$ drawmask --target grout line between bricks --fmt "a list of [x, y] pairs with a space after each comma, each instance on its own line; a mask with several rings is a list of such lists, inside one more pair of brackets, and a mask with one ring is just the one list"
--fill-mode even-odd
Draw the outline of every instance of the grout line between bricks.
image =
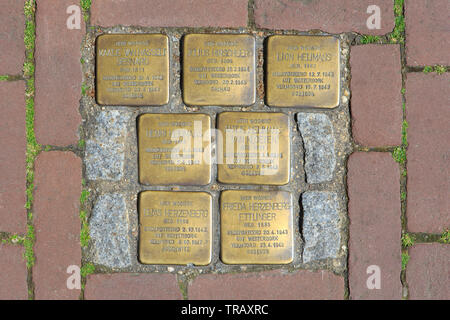
[[26, 154], [26, 202], [25, 206], [27, 214], [27, 232], [24, 239], [25, 255], [27, 271], [28, 300], [34, 300], [34, 286], [32, 274], [32, 269], [35, 262], [35, 257], [33, 247], [35, 240], [35, 234], [33, 222], [33, 213], [34, 170], [35, 160], [41, 149], [40, 145], [36, 141], [34, 129], [34, 107], [35, 85], [34, 70], [35, 62], [34, 58], [35, 46], [35, 16], [36, 4], [35, 0], [27, 0], [24, 4], [25, 25], [24, 38], [24, 42], [26, 51], [23, 72], [23, 76], [26, 81], [26, 89], [25, 93], [26, 103], [26, 137], [27, 141]]
[[256, 29], [255, 14], [255, 5], [254, 0], [249, 0], [248, 3], [248, 23], [247, 25], [249, 29]]
[[[90, 238], [89, 235], [89, 227], [87, 214], [88, 210], [87, 205], [90, 193], [88, 189], [85, 189], [85, 180], [82, 178], [82, 189], [80, 197], [80, 210], [79, 214], [80, 218], [80, 235], [81, 257], [81, 266], [80, 270], [81, 280], [81, 288], [79, 298], [79, 300], [85, 300], [85, 291], [88, 275], [95, 273], [95, 266], [90, 263], [85, 263], [83, 248], [87, 247]], [[86, 35], [90, 27], [90, 11], [92, 0], [80, 0], [80, 5], [82, 9], [85, 26]], [[83, 133], [81, 130], [80, 134], [80, 138], [77, 146], [66, 146], [67, 149], [77, 154], [83, 160], [83, 153], [85, 146], [85, 141], [83, 138]], [[82, 96], [86, 95], [86, 85], [82, 79], [81, 90], [82, 90], [81, 94]], [[80, 62], [82, 69], [84, 62], [82, 58]], [[82, 175], [84, 178], [84, 164], [81, 170], [83, 170]], [[51, 146], [46, 146], [52, 149], [57, 147]]]
[[406, 300], [409, 299], [409, 291], [406, 279], [406, 265], [409, 259], [408, 250], [403, 244], [404, 235], [407, 231], [407, 214], [406, 216], [407, 204], [407, 166], [407, 149], [408, 145], [407, 138], [407, 132], [408, 124], [406, 118], [406, 74], [407, 70], [406, 63], [406, 50], [405, 41], [406, 43], [405, 20], [404, 13], [405, 11], [404, 0], [395, 0], [394, 5], [394, 9], [396, 25], [401, 22], [403, 25], [400, 36], [402, 40], [400, 43], [400, 55], [401, 63], [402, 85], [401, 93], [402, 95], [402, 144], [393, 151], [392, 155], [395, 161], [399, 164], [400, 174], [400, 187], [401, 217], [400, 216], [402, 229], [401, 233], [402, 235], [400, 240], [401, 244], [401, 253], [402, 267], [400, 271], [400, 280], [402, 284], [402, 299]]

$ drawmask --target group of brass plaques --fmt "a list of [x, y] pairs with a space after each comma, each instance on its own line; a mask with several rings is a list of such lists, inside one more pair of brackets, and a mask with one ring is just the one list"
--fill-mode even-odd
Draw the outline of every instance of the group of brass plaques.
[[[220, 200], [221, 238], [221, 260], [227, 264], [286, 264], [293, 261], [293, 222], [291, 193], [283, 191], [257, 191], [229, 190], [222, 192]], [[140, 261], [145, 264], [183, 264], [206, 265], [211, 262], [212, 244], [212, 199], [211, 194], [204, 192], [144, 191], [139, 197], [140, 233]]]
[[289, 117], [283, 113], [262, 113], [222, 112], [217, 117], [218, 129], [215, 133], [216, 137], [216, 157], [212, 159], [211, 118], [206, 114], [145, 114], [140, 116], [138, 120], [139, 178], [141, 184], [154, 185], [208, 185], [211, 181], [211, 171], [213, 163], [218, 163], [218, 182], [230, 184], [258, 184], [283, 185], [289, 182], [290, 147], [289, 140]]
[[[256, 100], [256, 56], [255, 37], [247, 34], [187, 34], [183, 40], [182, 65], [182, 80], [183, 100], [187, 105], [204, 106], [246, 106], [254, 104]], [[268, 37], [266, 55], [266, 104], [275, 107], [306, 107], [333, 108], [339, 104], [340, 77], [339, 66], [340, 57], [339, 40], [332, 36], [275, 35]], [[170, 55], [168, 36], [161, 34], [108, 34], [97, 37], [97, 103], [104, 105], [165, 105], [169, 102]]]
[[[220, 112], [214, 120], [208, 113], [147, 113], [138, 117], [139, 183], [153, 186], [200, 186], [211, 184], [213, 166], [217, 165], [217, 181], [224, 184], [267, 185], [284, 185], [290, 182], [290, 123], [287, 114], [276, 112]], [[139, 217], [140, 223], [139, 260], [145, 264], [181, 264], [207, 265], [211, 263], [213, 246], [213, 200], [210, 193], [195, 191], [142, 191], [139, 196]], [[220, 193], [220, 219], [221, 261], [227, 264], [286, 264], [293, 261], [293, 218], [291, 193], [283, 191], [227, 190]], [[246, 34], [188, 34], [182, 40], [182, 94], [185, 104], [197, 106], [247, 106], [256, 103], [256, 46], [254, 36]], [[276, 35], [268, 37], [266, 48], [266, 104], [275, 107], [306, 107], [333, 108], [339, 104], [340, 73], [339, 68], [340, 55], [339, 40], [331, 36], [293, 36]], [[103, 105], [156, 106], [169, 104], [170, 52], [168, 36], [161, 34], [108, 34], [97, 37], [96, 95], [98, 103]]]

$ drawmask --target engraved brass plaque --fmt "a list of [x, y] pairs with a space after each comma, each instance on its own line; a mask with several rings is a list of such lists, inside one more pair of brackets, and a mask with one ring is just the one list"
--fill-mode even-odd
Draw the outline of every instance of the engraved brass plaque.
[[105, 34], [97, 37], [96, 56], [96, 87], [97, 103], [103, 105], [163, 105], [168, 103], [169, 97], [169, 59], [168, 36], [160, 34]]
[[260, 191], [228, 190], [221, 193], [221, 260], [227, 264], [287, 264], [293, 261], [293, 222], [291, 193], [283, 191]]
[[184, 265], [188, 264], [201, 265], [208, 265], [211, 261], [212, 239], [212, 198], [210, 194], [203, 192], [144, 191], [139, 196], [140, 239], [139, 244], [139, 257], [142, 264], [171, 264]]
[[276, 35], [268, 38], [267, 45], [266, 96], [266, 102], [269, 106], [284, 107], [306, 107], [333, 108], [339, 105], [340, 85], [340, 58], [339, 39], [331, 36], [310, 36]]
[[182, 185], [206, 185], [211, 181], [210, 116], [205, 114], [144, 114], [139, 117], [138, 126], [139, 168], [139, 179], [141, 184], [158, 185], [167, 185], [171, 184]]
[[289, 183], [290, 163], [290, 146], [289, 135], [290, 129], [288, 115], [281, 113], [257, 113], [235, 112], [224, 112], [218, 115], [218, 130], [223, 137], [222, 148], [218, 142], [218, 180], [223, 183], [283, 185]]
[[255, 39], [252, 35], [238, 34], [189, 34], [184, 38], [183, 53], [183, 99], [186, 104], [202, 106], [209, 105], [234, 105], [245, 106], [255, 103], [256, 92], [255, 85]]

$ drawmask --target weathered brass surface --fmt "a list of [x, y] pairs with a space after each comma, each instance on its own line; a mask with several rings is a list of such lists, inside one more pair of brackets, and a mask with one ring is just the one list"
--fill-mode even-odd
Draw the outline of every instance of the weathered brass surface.
[[256, 94], [255, 83], [255, 39], [252, 35], [238, 34], [189, 34], [184, 38], [183, 53], [183, 99], [186, 104], [203, 106], [208, 105], [250, 105], [254, 103]]
[[286, 107], [307, 107], [334, 108], [339, 104], [340, 86], [340, 58], [339, 39], [331, 36], [312, 36], [276, 35], [268, 38], [267, 45], [266, 96], [266, 102], [269, 106]]
[[289, 183], [290, 153], [290, 145], [289, 140], [290, 132], [289, 119], [287, 115], [282, 113], [258, 113], [236, 112], [224, 112], [218, 115], [218, 129], [223, 137], [223, 143], [221, 148], [220, 139], [217, 139], [218, 143], [218, 180], [223, 183], [283, 185]]
[[210, 123], [210, 116], [205, 114], [142, 114], [138, 120], [139, 172], [140, 183], [152, 185], [205, 185], [209, 183], [211, 178]]
[[160, 34], [107, 34], [97, 37], [96, 54], [96, 92], [98, 104], [105, 105], [163, 105], [168, 103], [169, 97], [169, 57], [168, 36]]
[[143, 191], [139, 196], [140, 239], [139, 244], [139, 257], [142, 264], [170, 264], [185, 265], [191, 263], [195, 265], [208, 265], [211, 261], [212, 237], [212, 196], [205, 192], [184, 192], [162, 191]]
[[227, 264], [287, 264], [293, 261], [293, 222], [291, 193], [283, 191], [259, 191], [229, 190], [222, 192], [220, 205], [221, 211], [221, 260]]

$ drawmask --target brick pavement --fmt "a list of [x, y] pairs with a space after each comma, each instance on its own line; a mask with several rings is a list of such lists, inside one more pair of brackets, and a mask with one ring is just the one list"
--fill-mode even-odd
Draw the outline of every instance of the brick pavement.
[[[67, 7], [74, 1], [28, 1], [7, 1], [7, 10], [0, 11], [0, 88], [2, 116], [0, 131], [0, 239], [0, 299], [183, 299], [344, 299], [449, 299], [448, 256], [450, 251], [448, 243], [449, 213], [448, 163], [450, 134], [448, 127], [448, 72], [441, 67], [430, 73], [430, 66], [449, 66], [448, 1], [405, 1], [404, 9], [395, 10], [391, 0], [365, 1], [348, 0], [338, 1], [270, 1], [266, 0], [200, 1], [195, 2], [174, 0], [162, 2], [129, 0], [125, 11], [124, 1], [94, 1], [91, 8], [86, 7], [87, 29], [82, 16], [79, 30], [66, 29]], [[83, 264], [82, 289], [67, 287], [68, 265], [82, 266], [81, 240], [87, 220], [79, 219], [80, 210], [90, 210], [90, 206], [81, 201], [83, 146], [79, 132], [83, 74], [80, 61], [82, 41], [89, 27], [110, 27], [115, 25], [153, 27], [163, 32], [169, 27], [181, 34], [192, 32], [219, 32], [223, 29], [256, 32], [297, 32], [317, 29], [332, 33], [346, 32], [354, 40], [350, 49], [351, 92], [350, 111], [352, 116], [353, 152], [347, 163], [348, 207], [348, 247], [348, 266], [339, 274], [334, 274], [323, 265], [319, 271], [299, 270], [289, 274], [280, 271], [242, 272], [221, 275], [206, 274], [187, 279], [169, 272], [137, 275], [126, 273], [104, 274], [90, 264]], [[24, 23], [35, 24], [35, 72], [24, 74], [22, 68], [25, 61]], [[381, 29], [369, 30], [366, 26], [368, 4], [377, 4], [381, 10]], [[351, 32], [381, 37], [365, 38], [377, 44], [363, 44], [362, 38]], [[389, 44], [391, 30], [405, 38]], [[24, 4], [27, 9], [37, 7], [36, 14], [24, 15]], [[379, 290], [375, 278], [379, 270], [381, 277]], [[402, 32], [401, 23], [406, 22], [406, 33]], [[41, 147], [34, 145], [34, 135]]]

